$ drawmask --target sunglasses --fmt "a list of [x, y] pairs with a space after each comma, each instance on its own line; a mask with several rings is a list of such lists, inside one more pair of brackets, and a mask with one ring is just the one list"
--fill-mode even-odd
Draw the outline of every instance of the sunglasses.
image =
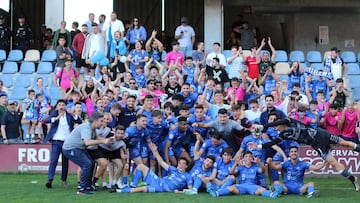
[[138, 20], [133, 20], [133, 22], [138, 22]]
[[137, 84], [135, 82], [131, 82], [128, 84]]

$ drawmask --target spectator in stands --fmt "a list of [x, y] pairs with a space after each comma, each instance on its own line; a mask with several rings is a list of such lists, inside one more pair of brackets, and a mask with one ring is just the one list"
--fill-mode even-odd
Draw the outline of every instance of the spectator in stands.
[[58, 38], [58, 44], [56, 48], [56, 64], [56, 68], [61, 68], [65, 67], [65, 61], [67, 57], [71, 57], [71, 55], [69, 47], [65, 46], [66, 42], [66, 39], [62, 36]]
[[[45, 102], [50, 103], [51, 101], [50, 93], [47, 87], [44, 86], [44, 78], [42, 77], [38, 77], [36, 81], [36, 85], [33, 88], [36, 94], [40, 94], [42, 95]], [[46, 81], [48, 78], [45, 77]]]
[[66, 104], [65, 100], [58, 100], [56, 104], [56, 110], [52, 112], [49, 117], [45, 121], [46, 123], [50, 123], [51, 125], [49, 132], [45, 138], [44, 143], [51, 142], [51, 158], [49, 167], [48, 172], [48, 180], [45, 186], [48, 188], [52, 188], [52, 182], [54, 178], [56, 168], [60, 154], [62, 154], [62, 172], [61, 179], [64, 187], [67, 185], [68, 161], [67, 156], [66, 158], [62, 152], [62, 147], [67, 135], [74, 129], [74, 123], [81, 124], [82, 120], [78, 117], [70, 114], [66, 112]]
[[311, 118], [307, 116], [306, 117], [306, 113], [307, 107], [303, 106], [299, 106], [296, 113], [294, 114], [296, 115], [292, 115], [288, 117], [295, 119], [293, 120], [297, 120], [306, 125], [310, 125], [312, 123], [316, 123], [318, 122], [318, 118], [316, 113], [315, 116], [315, 118]]
[[162, 97], [163, 92], [160, 91], [155, 89], [155, 80], [148, 80], [146, 84], [146, 88], [143, 88], [139, 95], [137, 99], [139, 101], [143, 101], [141, 100], [145, 99], [146, 95], [152, 95], [154, 99], [153, 106], [153, 108], [159, 108], [159, 100], [161, 95]]
[[144, 69], [145, 64], [149, 59], [148, 52], [143, 49], [143, 45], [140, 40], [135, 43], [135, 48], [130, 51], [127, 57], [127, 59], [130, 63], [130, 69], [133, 75], [134, 75], [135, 69], [138, 66], [140, 66], [143, 71]]
[[[87, 23], [87, 27], [90, 28], [94, 22], [95, 16], [95, 14], [93, 13], [89, 13], [88, 16], [88, 21], [85, 22], [86, 25]], [[90, 30], [89, 28], [89, 34], [93, 33], [92, 32], [91, 28]]]
[[73, 162], [79, 166], [81, 170], [80, 188], [77, 193], [79, 195], [88, 194], [92, 194], [90, 191], [92, 174], [94, 166], [93, 160], [89, 156], [85, 149], [88, 146], [102, 144], [108, 144], [114, 140], [114, 138], [108, 138], [102, 139], [96, 136], [92, 133], [95, 129], [100, 127], [103, 122], [103, 114], [96, 112], [93, 113], [88, 122], [81, 124], [74, 129], [67, 137], [69, 139], [65, 139], [63, 146], [63, 152], [66, 157]]
[[259, 119], [261, 115], [261, 112], [259, 108], [258, 100], [256, 99], [251, 99], [250, 102], [250, 109], [246, 110], [245, 111], [245, 117], [249, 119], [252, 123], [254, 122], [258, 122], [259, 124], [260, 120]]
[[53, 30], [51, 28], [47, 28], [46, 30], [46, 34], [44, 40], [43, 39], [43, 44], [41, 44], [43, 50], [47, 50], [52, 49], [53, 37]]
[[356, 132], [356, 128], [358, 120], [358, 116], [359, 112], [356, 108], [356, 103], [353, 101], [348, 101], [347, 103], [347, 107], [346, 107], [342, 110], [341, 121], [340, 119], [342, 131], [341, 136], [344, 140], [351, 141], [355, 143], [360, 144], [360, 141], [358, 136]]
[[293, 89], [293, 85], [296, 83], [300, 84], [302, 75], [304, 74], [304, 69], [300, 63], [299, 61], [293, 61], [291, 67], [289, 70], [287, 74], [288, 74], [289, 80], [288, 85], [288, 89]]
[[[22, 142], [21, 139], [21, 133], [20, 118], [17, 112], [17, 107], [18, 109], [16, 102], [10, 99], [7, 103], [7, 109], [3, 114], [1, 118], [1, 137], [4, 144], [13, 144]], [[4, 96], [0, 96], [0, 101], [3, 102]], [[1, 107], [3, 107], [1, 103]]]
[[87, 65], [84, 58], [83, 60], [82, 57], [82, 53], [86, 37], [87, 37], [88, 33], [88, 28], [86, 24], [84, 24], [83, 23], [81, 32], [75, 35], [74, 39], [73, 37], [72, 47], [75, 52], [76, 60], [76, 70], [77, 74], [80, 74], [80, 70], [83, 66], [85, 70], [84, 74], [87, 75]]
[[226, 70], [228, 74], [228, 77], [231, 78], [238, 77], [240, 72], [246, 70], [246, 69], [244, 66], [245, 56], [243, 55], [243, 51], [241, 47], [237, 48], [237, 46], [232, 46], [231, 49], [231, 56], [227, 58], [227, 61], [228, 65], [226, 66]]
[[[254, 47], [251, 48], [251, 52], [249, 56], [246, 57], [245, 64], [248, 68], [248, 74], [249, 78], [253, 80], [254, 79], [256, 78], [257, 80], [259, 77], [259, 70], [260, 56], [259, 54], [261, 50], [260, 48], [258, 50], [255, 45]], [[261, 43], [260, 47], [262, 47], [265, 45], [265, 39], [263, 39]]]
[[25, 54], [28, 49], [29, 49], [31, 41], [32, 43], [33, 41], [32, 30], [28, 24], [26, 24], [25, 20], [25, 16], [21, 15], [18, 18], [18, 24], [13, 31], [14, 49], [20, 49]]
[[339, 78], [344, 78], [346, 74], [347, 70], [347, 67], [342, 58], [339, 56], [340, 50], [335, 47], [331, 48], [331, 54], [326, 58], [325, 63], [325, 68], [327, 72], [331, 72], [333, 76], [333, 80], [335, 81]]
[[113, 39], [110, 43], [110, 51], [109, 55], [113, 63], [111, 64], [113, 76], [113, 80], [115, 80], [116, 79], [118, 74], [116, 73], [120, 72], [119, 76], [122, 76], [123, 74], [126, 70], [125, 66], [129, 64], [126, 63], [126, 57], [127, 49], [126, 40], [119, 31], [116, 31]]
[[79, 27], [79, 23], [75, 21], [75, 22], [72, 23], [72, 30], [70, 32], [71, 38], [72, 44], [74, 39], [74, 38], [78, 33], [82, 33], [81, 32], [78, 28]]
[[35, 130], [38, 118], [38, 113], [36, 108], [35, 107], [35, 91], [31, 89], [27, 91], [29, 92], [28, 93], [27, 98], [23, 101], [24, 115], [22, 120], [22, 124], [26, 124], [27, 125], [26, 132], [24, 136], [24, 143], [35, 143]]
[[206, 60], [207, 56], [207, 53], [204, 53], [204, 42], [198, 42], [196, 46], [197, 48], [192, 54], [193, 61], [196, 63], [202, 62], [199, 64], [199, 68], [202, 69], [205, 65]]
[[2, 117], [4, 114], [6, 110], [7, 98], [7, 94], [5, 93], [0, 93], [0, 122], [2, 118]]
[[7, 88], [4, 87], [4, 84], [2, 80], [0, 80], [0, 94], [8, 95], [7, 94], [8, 91]]
[[86, 37], [82, 53], [82, 59], [85, 59], [85, 62], [90, 65], [89, 66], [90, 71], [90, 75], [94, 76], [94, 72], [96, 65], [90, 59], [98, 58], [96, 57], [100, 55], [104, 56], [97, 60], [100, 60], [105, 56], [107, 55], [107, 51], [108, 51], [107, 47], [107, 43], [105, 37], [105, 36], [98, 32], [98, 28], [96, 23], [92, 23], [91, 28], [92, 32]]
[[[260, 101], [262, 98], [263, 100], [263, 90], [257, 86], [257, 80], [253, 80], [247, 88], [245, 97], [248, 102], [248, 106], [250, 106], [250, 101], [253, 99]], [[260, 110], [261, 112], [261, 107]]]
[[273, 68], [272, 67], [268, 67], [268, 69], [266, 69], [265, 73], [261, 78], [259, 85], [263, 85], [264, 89], [264, 94], [266, 95], [270, 94], [271, 91], [275, 88], [277, 83], [280, 82], [279, 76], [275, 73]]
[[224, 55], [220, 52], [220, 43], [218, 42], [214, 42], [213, 45], [213, 52], [209, 53], [206, 57], [206, 65], [209, 66], [213, 66], [213, 58], [215, 58], [215, 57], [219, 59], [219, 62], [222, 68], [225, 68], [227, 64], [226, 63], [226, 59]]
[[6, 51], [6, 55], [8, 55], [10, 48], [10, 39], [12, 35], [12, 32], [10, 28], [6, 23], [5, 21], [5, 17], [2, 15], [0, 15], [0, 49], [4, 50]]
[[125, 38], [129, 41], [130, 45], [129, 50], [135, 49], [135, 45], [138, 40], [139, 42], [140, 40], [141, 44], [145, 43], [147, 37], [147, 33], [145, 28], [139, 23], [139, 19], [134, 17], [132, 26], [129, 30], [128, 28]]
[[66, 91], [72, 87], [73, 85], [76, 89], [78, 85], [78, 76], [75, 70], [72, 69], [72, 59], [71, 57], [67, 57], [65, 60], [65, 67], [61, 68], [58, 69], [55, 75], [59, 80], [59, 83], [55, 83], [57, 84], [65, 91]]
[[337, 80], [336, 78], [336, 85], [329, 94], [331, 98], [330, 97], [330, 101], [331, 105], [332, 103], [336, 105], [339, 109], [339, 111], [343, 111], [341, 110], [345, 107], [346, 97], [349, 97], [350, 95], [350, 94], [344, 86], [343, 82], [344, 82], [342, 78], [338, 78]]
[[189, 83], [190, 85], [194, 85], [197, 83], [198, 73], [200, 72], [199, 67], [200, 63], [198, 62], [194, 62], [192, 57], [191, 56], [187, 56], [185, 60], [185, 63], [182, 69], [182, 74], [185, 82]]
[[[264, 52], [261, 57], [261, 60], [259, 64], [259, 69], [260, 75], [262, 78], [265, 74], [267, 70], [271, 68], [274, 73], [275, 71], [275, 67], [276, 51], [274, 47], [271, 42], [271, 38], [269, 36], [268, 38], [268, 42], [267, 42], [271, 50], [271, 59], [269, 53], [265, 51]], [[265, 45], [266, 44], [262, 43], [261, 44], [259, 48], [260, 49], [262, 50]]]
[[157, 32], [156, 30], [153, 30], [151, 36], [147, 41], [145, 45], [146, 50], [148, 53], [150, 58], [153, 58], [154, 60], [152, 64], [156, 64], [156, 61], [161, 62], [162, 60], [162, 52], [164, 51], [164, 47], [162, 43], [156, 38]]
[[123, 22], [121, 20], [117, 19], [117, 15], [116, 12], [112, 12], [110, 15], [110, 21], [104, 24], [102, 33], [106, 36], [106, 40], [108, 44], [109, 49], [110, 47], [110, 43], [112, 42], [114, 34], [118, 31], [121, 35], [122, 37], [126, 35], [124, 34], [125, 30]]
[[[241, 77], [242, 77], [239, 81], [239, 78], [235, 77], [234, 76], [231, 80], [231, 87], [229, 87], [226, 91], [226, 96], [225, 98], [229, 104], [234, 105], [232, 104], [236, 104], [240, 101], [244, 101], [246, 88], [246, 74], [245, 72], [241, 72]], [[241, 81], [241, 85], [240, 83]]]
[[233, 31], [240, 34], [241, 35], [241, 39], [240, 43], [241, 47], [245, 50], [249, 50], [256, 46], [256, 42], [255, 39], [256, 33], [255, 29], [250, 29], [249, 24], [247, 21], [243, 21], [241, 26], [240, 26], [233, 28]]
[[62, 38], [66, 41], [65, 42], [64, 46], [68, 48], [72, 47], [71, 46], [72, 40], [71, 34], [66, 28], [66, 22], [61, 20], [60, 27], [57, 31], [56, 29], [53, 40], [53, 46], [55, 49], [59, 45], [58, 41], [61, 37]]
[[240, 38], [237, 37], [237, 33], [233, 31], [231, 31], [229, 39], [228, 38], [225, 45], [225, 49], [227, 50], [231, 50], [233, 48], [231, 47], [236, 47], [236, 48], [240, 47]]
[[[179, 70], [174, 68], [174, 64], [172, 64], [164, 74], [162, 77], [162, 86], [165, 87], [165, 93], [169, 96], [166, 98], [170, 98], [175, 94], [179, 93], [181, 90], [181, 86], [183, 85], [184, 81], [182, 76]], [[170, 75], [170, 71], [171, 73], [173, 70], [173, 74]]]
[[220, 59], [216, 57], [215, 56], [212, 60], [212, 66], [207, 66], [206, 69], [207, 76], [213, 78], [216, 84], [221, 84], [221, 85], [223, 88], [226, 84], [228, 87], [229, 79], [227, 71], [221, 66]]
[[168, 69], [170, 69], [171, 64], [172, 64], [176, 65], [173, 67], [180, 70], [179, 71], [182, 69], [184, 62], [184, 54], [179, 50], [180, 48], [180, 44], [178, 41], [174, 41], [171, 43], [172, 47], [172, 51], [168, 52], [165, 59], [165, 67]]
[[262, 112], [260, 116], [260, 124], [262, 124], [263, 125], [268, 123], [268, 114], [272, 112], [276, 112], [280, 118], [285, 118], [286, 116], [283, 112], [275, 108], [274, 103], [274, 97], [270, 94], [265, 96], [266, 107], [265, 111]]
[[321, 124], [323, 128], [330, 132], [332, 134], [339, 136], [341, 135], [341, 118], [342, 115], [339, 111], [338, 113], [338, 108], [336, 104], [331, 104], [329, 110], [330, 108], [329, 113], [328, 111], [322, 119], [321, 117], [320, 124]]
[[[158, 61], [154, 60], [154, 58], [150, 58], [150, 60], [146, 63], [144, 68], [145, 70], [145, 76], [147, 80], [153, 80], [161, 82], [161, 78], [164, 72], [164, 66]], [[156, 62], [154, 63], [156, 64], [152, 65], [154, 61]]]
[[175, 31], [175, 35], [174, 37], [180, 44], [180, 50], [185, 56], [187, 52], [193, 49], [193, 46], [195, 42], [195, 32], [193, 28], [189, 25], [188, 24], [188, 20], [186, 17], [182, 17], [181, 20], [181, 25], [178, 26]]
[[103, 27], [105, 23], [106, 17], [104, 14], [101, 14], [98, 19], [99, 20], [98, 27], [100, 33], [104, 32], [103, 31]]

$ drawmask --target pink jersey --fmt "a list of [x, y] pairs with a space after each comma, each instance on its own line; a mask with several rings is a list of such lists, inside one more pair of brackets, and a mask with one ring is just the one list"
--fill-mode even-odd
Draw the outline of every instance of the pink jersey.
[[165, 63], [169, 66], [172, 61], [175, 65], [175, 63], [178, 57], [180, 57], [180, 61], [179, 59], [177, 68], [179, 68], [181, 70], [182, 67], [184, 62], [184, 56], [181, 51], [177, 52], [172, 51], [168, 53], [167, 52], [165, 59]]
[[352, 112], [351, 113], [348, 109], [346, 110], [345, 111], [345, 119], [343, 124], [343, 128], [342, 135], [343, 136], [347, 138], [357, 138], [357, 135], [355, 131], [356, 127], [357, 120], [357, 114], [358, 112], [356, 110]]
[[[237, 88], [235, 96], [236, 96], [236, 100], [239, 101], [244, 101], [245, 90], [241, 87], [240, 87], [238, 88]], [[230, 98], [228, 99], [231, 100], [232, 96], [232, 92], [234, 89], [234, 87], [231, 87], [227, 89], [226, 93], [227, 95], [231, 94]]]
[[299, 116], [297, 113], [294, 117], [295, 120], [297, 120], [306, 125], [309, 125], [311, 123], [312, 119], [310, 117], [304, 116], [303, 120], [300, 120]]
[[339, 129], [337, 124], [338, 124], [335, 118], [337, 116], [340, 121], [341, 117], [341, 113], [337, 112], [336, 116], [332, 116], [330, 112], [328, 112], [324, 117], [324, 122], [323, 127], [328, 131], [333, 134], [337, 135], [341, 135], [341, 129]]

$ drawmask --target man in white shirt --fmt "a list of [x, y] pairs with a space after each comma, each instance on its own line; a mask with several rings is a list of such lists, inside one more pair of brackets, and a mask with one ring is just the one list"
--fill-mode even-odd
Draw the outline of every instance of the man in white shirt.
[[114, 36], [114, 33], [118, 31], [121, 33], [121, 38], [122, 36], [123, 38], [125, 29], [122, 21], [117, 19], [117, 14], [114, 12], [112, 12], [110, 16], [110, 21], [106, 23], [104, 23], [103, 29], [103, 33], [106, 37], [107, 42], [108, 42], [108, 46], [110, 49], [110, 45], [109, 43], [111, 43]]
[[220, 62], [219, 62], [222, 67], [223, 68], [227, 67], [225, 66], [227, 65], [225, 56], [221, 53], [220, 52], [220, 43], [218, 42], [214, 42], [213, 45], [213, 52], [207, 55], [206, 60], [206, 65], [213, 67], [213, 66], [212, 62], [213, 58], [218, 58]]
[[185, 56], [186, 54], [186, 52], [191, 50], [193, 49], [193, 45], [195, 42], [195, 33], [193, 28], [189, 25], [188, 24], [188, 20], [186, 17], [182, 17], [181, 20], [181, 25], [178, 26], [175, 31], [175, 40], [177, 40], [180, 44], [180, 50]]
[[56, 168], [60, 154], [62, 154], [62, 171], [61, 180], [63, 181], [63, 185], [66, 186], [67, 184], [66, 179], [67, 181], [68, 165], [68, 160], [62, 153], [62, 148], [65, 138], [73, 129], [75, 123], [82, 124], [82, 120], [77, 116], [73, 116], [66, 112], [66, 104], [65, 100], [58, 100], [56, 106], [56, 110], [51, 113], [49, 117], [44, 121], [47, 123], [51, 123], [51, 126], [49, 132], [45, 138], [44, 143], [51, 142], [51, 159], [48, 171], [48, 182], [45, 184], [48, 189], [52, 188], [52, 183], [55, 173]]

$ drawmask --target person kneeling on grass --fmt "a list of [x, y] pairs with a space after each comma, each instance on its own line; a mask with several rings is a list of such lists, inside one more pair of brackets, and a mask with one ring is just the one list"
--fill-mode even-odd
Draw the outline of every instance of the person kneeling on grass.
[[314, 186], [314, 182], [309, 182], [304, 185], [304, 174], [306, 170], [319, 170], [324, 167], [326, 162], [316, 165], [311, 165], [310, 163], [299, 160], [298, 154], [298, 150], [297, 146], [291, 146], [289, 154], [290, 159], [280, 164], [278, 163], [273, 163], [271, 158], [267, 158], [267, 162], [272, 169], [277, 170], [283, 170], [285, 175], [284, 176], [284, 184], [282, 184], [278, 181], [274, 181], [274, 188], [283, 186], [283, 192], [286, 194], [296, 194], [300, 195], [307, 194], [308, 198], [314, 197], [318, 197], [320, 193], [319, 190], [315, 190]]
[[254, 160], [252, 152], [246, 150], [243, 157], [243, 166], [239, 159], [235, 163], [231, 168], [231, 172], [238, 175], [239, 184], [235, 184], [224, 188], [220, 188], [219, 190], [215, 190], [211, 187], [208, 187], [207, 190], [213, 198], [214, 197], [223, 196], [232, 194], [243, 195], [243, 194], [258, 195], [265, 196], [263, 197], [277, 198], [282, 191], [282, 186], [278, 187], [274, 192], [272, 192], [256, 184], [256, 178], [258, 173], [263, 173], [266, 167], [260, 162], [259, 158], [255, 158], [256, 162], [257, 163], [253, 163]]
[[149, 147], [160, 165], [169, 172], [169, 175], [162, 178], [160, 178], [152, 171], [148, 167], [143, 164], [138, 164], [134, 172], [133, 181], [134, 185], [137, 185], [141, 178], [144, 178], [144, 182], [148, 185], [144, 186], [135, 188], [126, 187], [122, 189], [112, 190], [112, 192], [128, 193], [143, 192], [177, 192], [181, 190], [187, 186], [188, 188], [192, 188], [193, 183], [192, 178], [188, 172], [186, 172], [188, 165], [188, 160], [182, 157], [179, 157], [177, 168], [166, 163], [161, 157], [159, 153], [155, 144], [149, 144]]

